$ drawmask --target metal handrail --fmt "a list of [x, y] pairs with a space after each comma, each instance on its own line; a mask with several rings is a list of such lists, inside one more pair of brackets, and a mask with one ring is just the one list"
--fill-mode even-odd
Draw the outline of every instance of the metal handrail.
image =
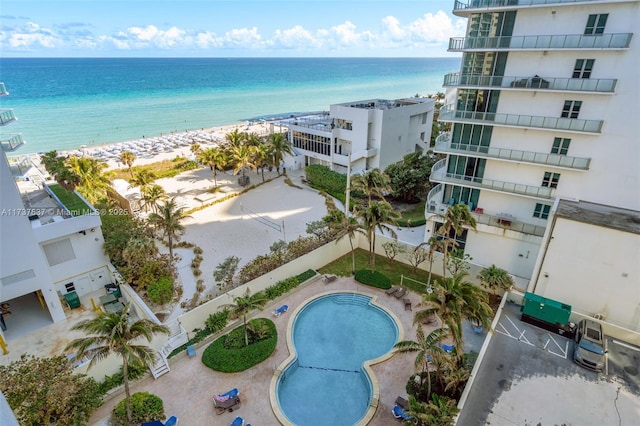
[[549, 117], [499, 113], [456, 110], [453, 104], [443, 106], [440, 110], [438, 119], [441, 121], [456, 121], [459, 119], [463, 121], [488, 122], [498, 125], [525, 127], [583, 132], [594, 133], [600, 133], [603, 124], [603, 120], [590, 120], [566, 118]]
[[505, 7], [510, 6], [539, 6], [569, 3], [579, 3], [597, 1], [602, 1], [600, 0], [471, 0], [468, 2], [463, 2], [459, 0], [456, 0], [454, 6], [454, 11], [478, 8]]
[[617, 83], [617, 79], [566, 78], [530, 76], [490, 76], [475, 74], [450, 73], [445, 75], [443, 86], [481, 86], [524, 89], [547, 90], [579, 91], [592, 92], [613, 93]]
[[528, 151], [465, 144], [451, 143], [447, 141], [438, 141], [436, 138], [435, 152], [448, 153], [470, 153], [475, 154], [481, 157], [485, 157], [524, 162], [547, 165], [577, 169], [588, 170], [590, 163], [590, 158], [584, 158], [555, 154], [551, 154]]
[[464, 38], [460, 37], [450, 38], [448, 51], [460, 51], [468, 49], [494, 49], [499, 50], [522, 49], [541, 49], [545, 50], [554, 49], [620, 49], [629, 47], [633, 33], [616, 33], [612, 34], [585, 35], [581, 34], [555, 35], [502, 36], [490, 37], [481, 36], [469, 37]]

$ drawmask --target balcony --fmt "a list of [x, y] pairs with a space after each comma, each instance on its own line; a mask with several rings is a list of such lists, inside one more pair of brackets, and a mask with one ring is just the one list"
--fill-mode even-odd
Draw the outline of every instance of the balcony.
[[[476, 221], [477, 225], [484, 225], [541, 237], [543, 236], [546, 228], [541, 226], [519, 221], [514, 218], [511, 220], [505, 220], [505, 215], [497, 213], [495, 214], [484, 213], [485, 210], [477, 209], [471, 213]], [[443, 216], [450, 205], [441, 202], [443, 194], [444, 185], [438, 184], [428, 193], [425, 209], [425, 216], [427, 220], [433, 215], [438, 215]]]
[[512, 10], [525, 7], [537, 6], [538, 7], [564, 5], [569, 5], [577, 3], [587, 3], [597, 1], [603, 2], [600, 0], [471, 0], [467, 2], [456, 0], [453, 13], [458, 16], [464, 16], [471, 13], [496, 9], [505, 10]]
[[506, 193], [539, 199], [548, 200], [552, 198], [553, 188], [527, 185], [510, 182], [506, 182], [466, 175], [450, 173], [445, 170], [446, 159], [440, 160], [432, 166], [430, 181], [442, 183], [447, 183], [465, 187], [483, 189], [498, 192]]
[[13, 109], [8, 109], [10, 110], [4, 110], [0, 111], [0, 126], [3, 126], [8, 124], [16, 120]]
[[450, 138], [451, 134], [448, 132], [440, 135], [436, 138], [434, 151], [437, 153], [453, 154], [518, 162], [522, 162], [547, 166], [551, 166], [579, 170], [589, 170], [590, 158], [571, 157], [571, 156], [517, 150], [465, 144], [451, 143]]
[[477, 51], [537, 50], [559, 50], [568, 49], [577, 50], [590, 49], [594, 50], [607, 49], [628, 49], [633, 33], [619, 33], [617, 34], [585, 35], [580, 34], [560, 35], [503, 36], [487, 37], [450, 38], [448, 51], [454, 52]]
[[446, 105], [440, 109], [438, 120], [446, 122], [474, 123], [501, 126], [531, 128], [546, 130], [586, 133], [600, 133], [603, 124], [603, 120], [590, 120], [550, 117], [534, 116], [515, 114], [494, 113], [467, 111], [460, 111], [455, 109], [454, 105]]
[[443, 86], [456, 87], [489, 88], [502, 88], [522, 90], [536, 90], [570, 92], [588, 92], [596, 94], [609, 94], [614, 93], [617, 82], [617, 79], [583, 79], [542, 77], [536, 76], [532, 77], [518, 76], [487, 76], [476, 74], [470, 74], [450, 73], [445, 75]]
[[6, 89], [4, 83], [0, 83], [0, 96], [6, 96], [10, 94], [8, 93]]
[[17, 134], [12, 136], [0, 136], [0, 146], [2, 151], [7, 152], [12, 152], [16, 150], [20, 147], [25, 143], [22, 138], [22, 134]]

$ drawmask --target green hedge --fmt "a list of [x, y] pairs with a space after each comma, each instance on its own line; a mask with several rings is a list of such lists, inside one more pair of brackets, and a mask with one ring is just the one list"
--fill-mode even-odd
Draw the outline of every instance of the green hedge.
[[317, 165], [310, 165], [305, 168], [306, 178], [309, 184], [316, 189], [322, 190], [345, 203], [345, 194], [347, 181], [346, 179], [346, 175], [330, 170], [327, 166]]
[[[397, 221], [396, 219], [397, 226], [402, 227], [413, 227], [421, 226], [426, 224], [426, 219], [412, 220], [398, 219]], [[409, 222], [410, 222], [410, 226], [409, 226]]]
[[[221, 330], [226, 326], [228, 319], [228, 311], [224, 310], [209, 316], [205, 323], [205, 329], [194, 329], [195, 336], [186, 343], [173, 350], [169, 355], [168, 358], [175, 356], [185, 350], [187, 346], [196, 344], [200, 342], [210, 335]], [[276, 283], [276, 284], [265, 289], [264, 294], [267, 299], [272, 300], [291, 290], [317, 274], [316, 270], [310, 269], [298, 275]]]
[[149, 285], [147, 289], [147, 294], [151, 301], [155, 303], [160, 304], [168, 303], [173, 297], [174, 290], [173, 281], [170, 277], [161, 277], [158, 281]]
[[[163, 400], [157, 396], [148, 392], [138, 392], [131, 395], [131, 403], [132, 421], [136, 424], [162, 419], [166, 417], [163, 404]], [[130, 424], [127, 419], [125, 398], [115, 406], [112, 412], [111, 425], [116, 426], [127, 426]]]
[[214, 370], [229, 373], [244, 371], [266, 360], [275, 350], [277, 342], [277, 333], [275, 324], [271, 320], [264, 318], [250, 320], [248, 324], [257, 324], [261, 322], [265, 324], [269, 330], [265, 339], [258, 341], [237, 349], [229, 349], [226, 347], [227, 339], [236, 342], [244, 339], [244, 325], [239, 326], [226, 335], [220, 337], [210, 344], [205, 350], [202, 357], [202, 362], [210, 368]]
[[356, 271], [354, 278], [359, 282], [366, 285], [383, 289], [387, 289], [391, 288], [391, 281], [388, 277], [381, 273], [377, 271], [373, 271], [367, 269]]

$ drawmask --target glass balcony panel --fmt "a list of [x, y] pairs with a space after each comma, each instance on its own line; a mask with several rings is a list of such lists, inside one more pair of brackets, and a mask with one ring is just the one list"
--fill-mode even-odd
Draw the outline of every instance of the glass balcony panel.
[[602, 93], [613, 93], [617, 82], [617, 79], [592, 79], [543, 77], [537, 76], [488, 76], [477, 74], [470, 74], [450, 73], [444, 76], [444, 86], [477, 86], [511, 88], [541, 90], [556, 90], [579, 91]]
[[615, 49], [628, 48], [633, 33], [622, 33], [620, 34], [580, 35], [541, 35], [519, 36], [480, 37], [460, 38], [450, 39], [449, 50], [455, 51], [465, 49], [580, 49]]

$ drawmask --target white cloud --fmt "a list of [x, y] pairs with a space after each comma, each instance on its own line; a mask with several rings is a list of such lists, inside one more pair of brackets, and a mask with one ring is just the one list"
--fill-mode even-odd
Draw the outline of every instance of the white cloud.
[[206, 30], [193, 30], [174, 26], [164, 29], [154, 25], [134, 26], [109, 34], [94, 34], [88, 25], [80, 23], [56, 25], [57, 32], [43, 27], [30, 21], [21, 27], [0, 30], [0, 48], [10, 51], [64, 48], [79, 51], [90, 49], [96, 51], [122, 50], [145, 51], [191, 49], [195, 48], [205, 54], [212, 49], [240, 49], [245, 50], [284, 49], [307, 50], [310, 54], [341, 50], [376, 55], [384, 50], [421, 48], [427, 46], [440, 46], [444, 50], [450, 37], [464, 35], [466, 21], [461, 19], [452, 20], [445, 12], [439, 11], [434, 14], [428, 13], [408, 23], [403, 23], [394, 16], [385, 16], [376, 30], [358, 28], [353, 22], [347, 21], [333, 26], [312, 31], [300, 25], [275, 30], [272, 34], [262, 34], [257, 27], [235, 28], [220, 34]]

